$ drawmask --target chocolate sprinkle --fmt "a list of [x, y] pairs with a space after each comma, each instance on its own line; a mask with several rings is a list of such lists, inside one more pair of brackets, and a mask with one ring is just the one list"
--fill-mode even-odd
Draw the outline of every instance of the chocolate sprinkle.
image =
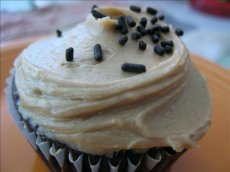
[[71, 46], [70, 48], [66, 49], [66, 61], [70, 62], [73, 61], [74, 50]]
[[56, 31], [57, 37], [61, 37], [62, 35], [62, 30], [61, 32], [58, 28]]
[[157, 34], [153, 34], [152, 37], [152, 42], [154, 43], [158, 43], [160, 39], [160, 38]]
[[156, 25], [154, 28], [154, 32], [157, 31], [161, 31], [161, 26], [160, 25]]
[[171, 53], [173, 49], [171, 46], [167, 45], [164, 47], [166, 53]]
[[91, 9], [92, 10], [93, 10], [98, 7], [97, 5], [93, 5]]
[[151, 24], [155, 24], [158, 20], [158, 18], [157, 17], [153, 17], [151, 20]]
[[178, 36], [183, 36], [184, 33], [183, 30], [179, 29], [176, 29], [175, 32]]
[[174, 45], [173, 41], [171, 40], [167, 41], [163, 41], [161, 42], [161, 46], [164, 47], [168, 46], [173, 47]]
[[100, 44], [95, 44], [94, 47], [94, 57], [96, 61], [102, 61], [103, 60], [103, 56], [101, 46]]
[[131, 34], [131, 36], [133, 40], [137, 40], [141, 38], [141, 33], [137, 32], [135, 32]]
[[147, 22], [147, 18], [143, 17], [142, 17], [140, 21], [140, 24], [144, 27], [146, 27]]
[[94, 9], [91, 11], [91, 12], [93, 16], [97, 19], [100, 18], [102, 18], [107, 17], [105, 15], [99, 12]]
[[151, 7], [147, 7], [146, 12], [149, 14], [156, 15], [157, 14], [157, 10]]
[[141, 73], [146, 72], [146, 68], [145, 65], [141, 64], [126, 63], [125, 63], [121, 65], [121, 68], [123, 71], [135, 73]]
[[118, 22], [121, 26], [121, 33], [123, 34], [127, 34], [128, 32], [128, 28], [126, 22], [126, 20], [124, 16], [118, 16]]
[[143, 26], [142, 25], [138, 25], [140, 26], [136, 26], [138, 27], [136, 28], [138, 32], [140, 32], [143, 37], [147, 32]]
[[126, 35], [122, 35], [119, 39], [118, 41], [120, 45], [124, 45], [128, 40], [128, 37]]
[[138, 13], [141, 12], [141, 8], [137, 6], [131, 5], [130, 7], [130, 11], [131, 10]]
[[161, 32], [164, 33], [169, 33], [170, 29], [169, 30], [169, 26], [162, 26], [161, 28]]
[[164, 15], [160, 15], [159, 17], [158, 15], [158, 19], [162, 21], [163, 19], [164, 21], [165, 17]]
[[140, 42], [139, 40], [139, 47], [141, 50], [145, 50], [146, 48], [146, 43], [145, 42], [141, 40]]
[[115, 28], [114, 26], [115, 31], [118, 31], [122, 29], [120, 28], [122, 28], [120, 24], [115, 24]]
[[152, 27], [148, 29], [147, 28], [147, 32], [149, 35], [153, 35], [154, 33], [158, 33], [159, 32], [156, 27]]
[[154, 46], [154, 52], [159, 55], [162, 56], [165, 54], [165, 49], [159, 46], [160, 45], [155, 45], [157, 46]]
[[152, 35], [154, 33], [153, 28], [153, 27], [150, 28], [146, 30], [146, 31], [148, 35]]
[[154, 34], [158, 36], [160, 39], [161, 37], [161, 35], [159, 31], [154, 31]]
[[133, 17], [129, 16], [126, 16], [126, 20], [127, 24], [131, 27], [135, 27], [136, 26], [136, 22], [134, 21]]

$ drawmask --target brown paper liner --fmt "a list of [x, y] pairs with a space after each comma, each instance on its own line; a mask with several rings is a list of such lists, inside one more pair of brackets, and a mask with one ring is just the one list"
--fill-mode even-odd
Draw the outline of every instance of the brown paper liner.
[[14, 74], [15, 72], [13, 68], [11, 71], [11, 76], [7, 80], [7, 87], [5, 90], [7, 96], [7, 100], [10, 113], [15, 123], [26, 138], [33, 148], [37, 153], [45, 162], [51, 171], [58, 172], [60, 171], [65, 172], [75, 172], [73, 171], [82, 172], [125, 172], [143, 172], [147, 171], [156, 172], [163, 172], [170, 167], [172, 163], [176, 161], [186, 150], [180, 153], [173, 151], [172, 148], [153, 148], [144, 153], [135, 153], [131, 150], [126, 150], [114, 153], [112, 156], [106, 155], [92, 155], [82, 152], [78, 150], [74, 150], [65, 145], [41, 135], [36, 131], [36, 128], [32, 128], [29, 121], [23, 119], [21, 115], [18, 110], [19, 96], [15, 85], [14, 78]]

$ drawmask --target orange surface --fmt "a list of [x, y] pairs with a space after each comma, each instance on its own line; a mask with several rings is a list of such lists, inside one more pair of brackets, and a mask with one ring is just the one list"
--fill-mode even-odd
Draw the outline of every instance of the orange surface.
[[[194, 149], [190, 150], [186, 153], [174, 164], [170, 170], [170, 172], [230, 172], [230, 72], [212, 63], [193, 55], [192, 59], [198, 67], [203, 75], [207, 76], [208, 83], [212, 98], [212, 106], [213, 118], [212, 125], [208, 134], [200, 141], [201, 149]], [[1, 51], [1, 171], [4, 172], [32, 172], [30, 171], [44, 172], [48, 171], [47, 167], [35, 153], [32, 148], [14, 124], [9, 114], [3, 91], [6, 85], [5, 80], [9, 74], [9, 71], [15, 58], [23, 48], [31, 42], [31, 40], [28, 40], [19, 42], [5, 46]]]

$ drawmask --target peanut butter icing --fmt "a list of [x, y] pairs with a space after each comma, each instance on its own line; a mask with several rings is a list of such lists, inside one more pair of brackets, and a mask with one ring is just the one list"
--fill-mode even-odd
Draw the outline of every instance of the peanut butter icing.
[[[170, 25], [170, 33], [162, 35], [162, 40], [173, 40], [174, 44], [173, 53], [160, 56], [154, 53], [152, 40], [147, 36], [140, 38], [147, 43], [146, 51], [141, 51], [138, 47], [138, 42], [131, 39], [131, 33], [136, 28], [129, 28], [128, 41], [123, 47], [118, 43], [118, 39], [121, 34], [113, 30], [117, 15], [131, 15], [137, 23], [143, 16], [150, 18], [145, 12], [137, 13], [122, 8], [104, 7], [96, 10], [113, 17], [105, 17], [97, 20], [90, 14], [84, 22], [80, 23], [72, 29], [63, 33], [61, 37], [52, 36], [34, 43], [22, 52], [15, 62], [16, 73], [15, 79], [20, 98], [19, 110], [24, 118], [29, 120], [35, 126], [39, 126], [37, 132], [67, 145], [75, 149], [94, 154], [103, 154], [125, 149], [146, 149], [154, 147], [170, 146], [177, 151], [181, 151], [185, 148], [197, 146], [197, 142], [206, 132], [209, 126], [211, 117], [210, 112], [210, 103], [206, 83], [190, 60], [188, 50]], [[121, 71], [121, 66], [124, 62], [145, 64], [146, 72], [138, 74]], [[103, 61], [98, 63], [93, 57], [93, 46], [98, 43], [102, 45]], [[68, 63], [65, 59], [65, 50], [70, 47], [74, 47], [74, 61]], [[165, 25], [161, 20], [156, 23], [164, 27]], [[147, 27], [151, 25], [148, 20]]]

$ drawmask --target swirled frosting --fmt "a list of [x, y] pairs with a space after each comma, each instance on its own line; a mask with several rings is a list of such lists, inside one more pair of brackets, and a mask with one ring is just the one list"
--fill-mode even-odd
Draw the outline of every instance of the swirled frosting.
[[[144, 149], [155, 147], [172, 146], [177, 152], [186, 147], [194, 147], [207, 130], [210, 122], [210, 105], [207, 88], [204, 80], [189, 59], [189, 54], [185, 46], [174, 32], [174, 28], [170, 25], [170, 33], [162, 35], [162, 39], [175, 41], [173, 53], [162, 56], [155, 54], [153, 50], [153, 44], [148, 36], [141, 38], [148, 44], [145, 51], [139, 50], [137, 41], [131, 39], [131, 27], [128, 34], [129, 40], [123, 47], [118, 43], [118, 39], [121, 34], [113, 30], [117, 15], [130, 15], [138, 22], [142, 16], [150, 17], [144, 13], [138, 14], [125, 9], [108, 7], [97, 9], [111, 16], [100, 19], [96, 19], [90, 14], [85, 21], [68, 31], [64, 32], [61, 38], [53, 36], [34, 43], [24, 50], [15, 62], [16, 73], [15, 78], [20, 98], [19, 110], [25, 119], [29, 119], [33, 125], [39, 126], [37, 130], [40, 134], [44, 134], [49, 138], [57, 140], [69, 146], [89, 153], [102, 154], [127, 149]], [[145, 64], [146, 72], [141, 74], [129, 73], [121, 70], [121, 65], [126, 62]], [[93, 46], [97, 43], [101, 44], [104, 58], [102, 62], [95, 61], [93, 57]], [[65, 50], [70, 47], [74, 47], [74, 62], [65, 62]], [[158, 21], [158, 25], [166, 25], [164, 22]]]

